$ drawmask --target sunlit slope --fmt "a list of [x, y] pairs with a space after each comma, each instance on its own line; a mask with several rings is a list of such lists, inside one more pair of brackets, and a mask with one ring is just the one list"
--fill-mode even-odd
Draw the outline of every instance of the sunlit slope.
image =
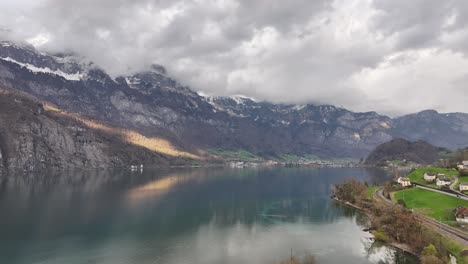
[[158, 137], [148, 137], [132, 130], [117, 128], [97, 122], [97, 121], [85, 118], [72, 113], [65, 112], [50, 104], [45, 104], [44, 107], [45, 110], [64, 117], [70, 118], [79, 122], [91, 129], [103, 132], [117, 136], [121, 138], [126, 142], [133, 145], [143, 147], [149, 150], [173, 157], [180, 157], [194, 159], [201, 159], [199, 156], [188, 152], [177, 149], [172, 143], [165, 139]]

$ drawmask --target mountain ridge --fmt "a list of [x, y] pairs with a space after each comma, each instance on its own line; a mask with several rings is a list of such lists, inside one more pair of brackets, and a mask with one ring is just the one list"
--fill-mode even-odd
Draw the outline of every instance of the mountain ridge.
[[[26, 93], [40, 100], [54, 105], [68, 112], [111, 124], [116, 127], [133, 130], [145, 136], [163, 138], [182, 150], [197, 151], [206, 151], [212, 149], [245, 150], [266, 158], [277, 158], [284, 154], [303, 155], [315, 155], [325, 159], [330, 158], [349, 158], [358, 159], [366, 157], [375, 147], [396, 137], [400, 137], [413, 140], [423, 140], [450, 148], [460, 148], [468, 145], [468, 114], [415, 114], [394, 118], [379, 114], [374, 111], [358, 113], [330, 105], [307, 105], [276, 104], [239, 97], [213, 97], [201, 95], [171, 78], [163, 66], [155, 65], [146, 71], [113, 78], [104, 71], [85, 58], [69, 57], [60, 57], [38, 52], [30, 48], [24, 49], [12, 43], [0, 42], [0, 84], [5, 87]], [[412, 132], [416, 123], [418, 132]]]

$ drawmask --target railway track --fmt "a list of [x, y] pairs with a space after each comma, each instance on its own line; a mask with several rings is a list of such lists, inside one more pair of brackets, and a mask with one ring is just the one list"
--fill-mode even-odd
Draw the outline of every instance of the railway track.
[[[461, 243], [466, 246], [468, 243], [468, 234], [460, 231], [452, 227], [437, 221], [421, 214], [413, 211], [413, 212], [418, 218], [421, 222], [427, 226], [443, 235], [451, 238]], [[384, 197], [382, 187], [374, 193], [374, 197], [379, 201], [389, 204], [396, 205], [394, 202]]]

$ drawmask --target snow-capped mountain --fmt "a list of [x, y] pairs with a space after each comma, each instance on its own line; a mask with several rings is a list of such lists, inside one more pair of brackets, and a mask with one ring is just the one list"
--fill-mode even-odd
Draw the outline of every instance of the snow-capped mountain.
[[[34, 48], [0, 41], [0, 86], [19, 91], [54, 105], [63, 110], [107, 123], [119, 128], [135, 130], [147, 136], [156, 136], [165, 138], [181, 148], [195, 150], [225, 149], [230, 150], [246, 150], [265, 157], [277, 157], [283, 154], [293, 154], [297, 155], [314, 154], [325, 158], [346, 157], [359, 158], [364, 157], [378, 145], [391, 139], [395, 136], [416, 140], [423, 139], [438, 146], [452, 148], [468, 146], [468, 119], [466, 114], [452, 114], [448, 116], [436, 113], [429, 121], [418, 115], [393, 119], [373, 112], [357, 113], [329, 105], [285, 105], [260, 102], [241, 96], [231, 97], [210, 97], [201, 95], [171, 78], [162, 66], [156, 65], [144, 72], [114, 78], [85, 58], [74, 55], [54, 55], [38, 52]], [[430, 127], [431, 121], [437, 119], [444, 129], [434, 129]], [[421, 122], [421, 126], [417, 126], [417, 131], [413, 131], [414, 124]]]
[[78, 81], [84, 78], [87, 70], [86, 67], [91, 65], [91, 63], [86, 64], [77, 57], [69, 56], [50, 56], [36, 51], [33, 47], [23, 46], [18, 46], [10, 42], [0, 42], [0, 59], [6, 61], [11, 62], [34, 73], [42, 73], [59, 76], [67, 80], [74, 81]]

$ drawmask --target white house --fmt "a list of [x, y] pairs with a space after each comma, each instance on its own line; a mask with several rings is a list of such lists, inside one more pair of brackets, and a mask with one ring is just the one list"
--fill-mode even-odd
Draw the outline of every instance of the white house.
[[441, 178], [437, 178], [436, 183], [437, 186], [449, 186], [451, 184], [450, 179], [449, 179], [445, 177], [439, 177]]
[[424, 176], [424, 180], [427, 182], [434, 182], [436, 179], [436, 174], [429, 172], [425, 172]]
[[409, 178], [401, 177], [400, 177], [397, 179], [397, 183], [404, 187], [411, 186], [411, 182]]
[[468, 208], [464, 207], [457, 207], [455, 211], [456, 221], [461, 222], [463, 222], [468, 223]]
[[458, 166], [458, 169], [464, 170], [462, 169], [468, 169], [468, 161], [463, 161], [459, 164], [458, 164], [457, 168]]
[[460, 191], [468, 191], [468, 183], [460, 183], [459, 188]]

